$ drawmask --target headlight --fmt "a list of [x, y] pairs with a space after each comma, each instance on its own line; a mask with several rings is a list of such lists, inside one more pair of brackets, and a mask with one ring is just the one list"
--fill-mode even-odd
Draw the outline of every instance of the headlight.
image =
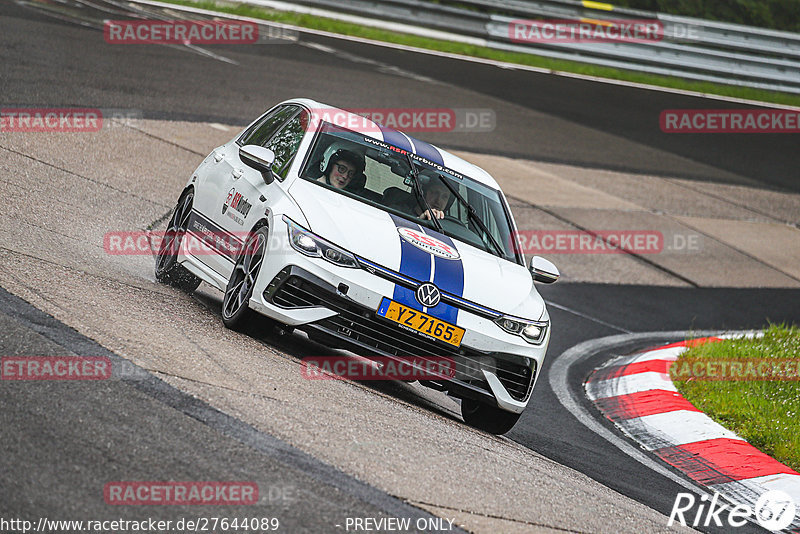
[[284, 215], [283, 220], [287, 223], [289, 242], [292, 247], [297, 251], [305, 255], [313, 257], [320, 257], [331, 263], [344, 267], [353, 268], [358, 268], [359, 265], [355, 257], [350, 253], [342, 249], [305, 229]]
[[518, 335], [529, 343], [537, 345], [541, 344], [545, 338], [549, 322], [533, 321], [526, 321], [506, 316], [495, 319], [495, 323], [504, 330], [512, 334]]
[[291, 232], [290, 229], [291, 242], [295, 249], [310, 255], [319, 255], [319, 253], [317, 245], [313, 238], [299, 231]]

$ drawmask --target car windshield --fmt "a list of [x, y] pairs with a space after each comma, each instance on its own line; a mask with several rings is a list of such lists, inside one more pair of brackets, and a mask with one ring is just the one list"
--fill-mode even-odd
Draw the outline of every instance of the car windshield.
[[[439, 165], [380, 140], [326, 123], [324, 123], [301, 173], [301, 177], [338, 192], [378, 207], [432, 229], [439, 229], [447, 235], [513, 262], [519, 263], [512, 244], [510, 221], [500, 192], [460, 173]], [[444, 218], [438, 219], [438, 225], [422, 215], [429, 209], [444, 212]], [[409, 155], [415, 168], [412, 172]]]

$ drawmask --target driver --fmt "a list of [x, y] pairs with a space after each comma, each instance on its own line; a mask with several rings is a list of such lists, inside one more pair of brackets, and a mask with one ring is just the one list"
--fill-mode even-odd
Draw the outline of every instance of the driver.
[[421, 171], [418, 176], [422, 194], [430, 209], [426, 208], [413, 192], [407, 193], [395, 187], [391, 187], [384, 192], [384, 202], [389, 206], [398, 210], [425, 220], [431, 220], [432, 218], [441, 219], [445, 218], [445, 212], [453, 202], [454, 197], [449, 189], [436, 174], [426, 171]]
[[452, 197], [452, 193], [442, 181], [437, 177], [427, 176], [427, 180], [421, 180], [421, 187], [424, 198], [430, 209], [426, 209], [417, 202], [415, 212], [418, 217], [425, 220], [429, 220], [433, 218], [442, 219], [445, 217], [445, 212], [451, 201]]

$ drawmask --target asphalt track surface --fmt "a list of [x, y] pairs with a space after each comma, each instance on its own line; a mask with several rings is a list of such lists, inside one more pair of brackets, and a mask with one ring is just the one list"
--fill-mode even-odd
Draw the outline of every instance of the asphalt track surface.
[[[0, 353], [9, 356], [38, 355], [42, 356], [89, 355], [109, 358], [115, 371], [112, 379], [99, 384], [84, 381], [25, 383], [5, 383], [0, 392], [6, 468], [0, 476], [2, 502], [0, 509], [4, 518], [39, 518], [46, 510], [50, 519], [83, 518], [109, 522], [123, 517], [130, 521], [197, 519], [201, 517], [278, 519], [276, 530], [295, 532], [326, 532], [334, 525], [346, 525], [347, 517], [405, 517], [415, 521], [440, 521], [435, 517], [356, 480], [170, 386], [0, 288]], [[154, 513], [151, 507], [126, 507], [124, 513], [108, 505], [96, 481], [128, 480], [132, 477], [141, 480], [187, 480], [255, 482], [259, 488], [259, 502], [244, 509], [235, 505], [214, 506], [213, 515], [191, 506], [174, 506]], [[54, 488], [69, 488], [69, 497]]]
[[[346, 107], [493, 107], [500, 118], [520, 109], [528, 113], [518, 120], [499, 120], [494, 134], [432, 134], [426, 139], [456, 148], [582, 165], [798, 191], [796, 143], [792, 136], [750, 135], [701, 137], [661, 134], [657, 117], [662, 109], [743, 107], [716, 101], [499, 68], [305, 35], [302, 44], [215, 47], [214, 52], [238, 62], [238, 67], [177, 47], [155, 46], [127, 47], [98, 44], [97, 31], [7, 1], [0, 5], [2, 74], [0, 89], [4, 106], [92, 107], [137, 110], [149, 118], [246, 123], [276, 101], [302, 95]], [[32, 463], [45, 466], [53, 454], [74, 459], [64, 471], [32, 470], [23, 465], [6, 465], [0, 477], [3, 512], [31, 512], [32, 501], [59, 509], [59, 496], [46, 493], [54, 481], [69, 480], [80, 493], [95, 469], [120, 460], [110, 450], [128, 449], [124, 461], [141, 467], [144, 479], [151, 463], [169, 462], [166, 471], [176, 479], [190, 478], [194, 469], [218, 474], [220, 479], [294, 480], [304, 499], [312, 499], [319, 514], [381, 515], [402, 505], [340, 477], [341, 493], [329, 481], [273, 463], [213, 425], [200, 425], [183, 417], [180, 399], [166, 400], [123, 381], [87, 392], [79, 385], [45, 384], [35, 389], [3, 390], [3, 405], [25, 405], [20, 396], [34, 406], [49, 398], [54, 409], [31, 413], [2, 410], [3, 434], [19, 436], [9, 447], [21, 458], [24, 451], [35, 451]], [[549, 307], [554, 327], [548, 360], [585, 340], [626, 332], [759, 328], [768, 320], [794, 322], [800, 317], [799, 290], [689, 289], [583, 284], [559, 284], [539, 290], [546, 299], [574, 311]], [[562, 408], [546, 381], [540, 380], [527, 411], [508, 437], [667, 515], [680, 486], [636, 463], [581, 425]], [[10, 297], [3, 294], [1, 353], [53, 354], [79, 338]], [[90, 432], [77, 434], [70, 423], [101, 406], [114, 406]], [[610, 355], [603, 352], [571, 369], [569, 386], [577, 390], [590, 371]], [[302, 353], [303, 345], [290, 339], [281, 342], [281, 351]], [[130, 434], [153, 436], [128, 447]], [[49, 433], [38, 432], [37, 418], [47, 420]], [[293, 519], [313, 531], [307, 514]], [[109, 18], [107, 13], [86, 13], [88, 19]], [[646, 344], [616, 348], [618, 354]], [[49, 325], [49, 334], [42, 337], [42, 324]]]

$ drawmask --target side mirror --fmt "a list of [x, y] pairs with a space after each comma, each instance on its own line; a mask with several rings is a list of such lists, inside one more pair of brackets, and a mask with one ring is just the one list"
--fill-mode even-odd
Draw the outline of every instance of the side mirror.
[[539, 282], [549, 284], [556, 282], [561, 275], [555, 265], [549, 261], [539, 256], [534, 256], [531, 260], [530, 267], [530, 271], [535, 282]]
[[274, 175], [272, 170], [272, 166], [275, 160], [275, 155], [273, 151], [264, 147], [253, 145], [246, 145], [239, 148], [239, 155], [242, 162], [246, 165], [256, 170], [261, 172], [264, 183], [269, 184], [274, 181]]

